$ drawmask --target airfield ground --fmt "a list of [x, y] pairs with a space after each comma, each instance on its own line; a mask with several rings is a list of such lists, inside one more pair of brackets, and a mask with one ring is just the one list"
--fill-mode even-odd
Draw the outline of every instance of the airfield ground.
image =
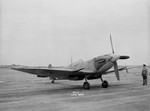
[[[149, 82], [147, 86], [142, 85], [141, 71], [141, 67], [137, 67], [139, 68], [130, 69], [128, 74], [124, 71], [120, 72], [121, 80], [118, 82], [113, 74], [102, 77], [109, 82], [110, 86], [106, 89], [102, 88], [100, 79], [94, 80], [90, 80], [91, 88], [90, 90], [85, 90], [81, 87], [84, 81], [68, 81], [60, 80], [62, 81], [57, 81], [53, 85], [48, 78], [37, 78], [36, 76], [21, 72], [16, 71], [9, 69], [0, 69], [0, 111], [150, 111], [150, 75], [149, 73], [148, 82]], [[150, 68], [149, 67], [149, 71], [150, 73]]]

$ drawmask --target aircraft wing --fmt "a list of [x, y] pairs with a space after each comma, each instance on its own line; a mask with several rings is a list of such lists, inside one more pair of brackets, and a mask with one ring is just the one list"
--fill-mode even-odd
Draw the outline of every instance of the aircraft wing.
[[90, 76], [94, 74], [93, 72], [89, 70], [89, 71], [86, 70], [85, 72], [84, 68], [79, 69], [75, 70], [74, 69], [58, 68], [12, 68], [13, 70], [17, 70], [23, 72], [29, 73], [35, 75], [37, 75], [39, 77], [48, 77], [62, 79], [77, 80], [81, 80], [85, 78], [86, 76]]
[[[13, 70], [17, 70], [23, 72], [29, 73], [35, 75], [37, 75], [37, 77], [48, 77], [60, 79], [76, 80], [83, 80], [86, 76], [89, 79], [94, 79], [99, 78], [99, 74], [94, 72], [91, 70], [84, 70], [84, 68], [76, 69], [77, 70], [73, 69], [59, 68], [33, 68], [27, 67], [25, 68], [12, 68]], [[111, 70], [106, 72], [100, 74], [100, 75], [104, 75], [115, 72], [115, 70]], [[125, 67], [120, 68], [118, 69], [119, 71], [126, 70], [128, 73], [127, 69], [129, 68]]]

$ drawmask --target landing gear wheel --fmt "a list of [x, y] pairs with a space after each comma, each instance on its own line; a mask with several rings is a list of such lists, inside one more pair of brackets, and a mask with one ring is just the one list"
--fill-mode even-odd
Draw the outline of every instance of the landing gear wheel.
[[88, 82], [84, 82], [83, 87], [83, 88], [88, 90], [89, 88], [90, 90], [90, 84]]
[[108, 83], [105, 79], [102, 83], [102, 87], [105, 88], [107, 88], [109, 84]]

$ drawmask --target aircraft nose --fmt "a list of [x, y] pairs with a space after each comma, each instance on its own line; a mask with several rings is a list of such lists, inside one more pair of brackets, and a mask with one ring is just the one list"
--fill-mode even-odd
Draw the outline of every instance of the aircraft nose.
[[120, 55], [122, 56], [115, 54], [113, 54], [112, 57], [112, 59], [111, 59], [113, 62], [118, 60], [119, 59], [127, 59], [131, 57], [124, 55]]
[[111, 59], [113, 62], [118, 60], [120, 57], [119, 55], [113, 54], [112, 57], [112, 59]]
[[131, 57], [127, 56], [123, 56], [125, 55], [121, 56], [120, 55], [119, 59], [127, 59]]

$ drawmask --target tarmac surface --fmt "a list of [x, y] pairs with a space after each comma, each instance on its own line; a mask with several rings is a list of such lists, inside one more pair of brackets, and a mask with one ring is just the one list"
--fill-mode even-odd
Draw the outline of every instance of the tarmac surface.
[[[121, 80], [117, 81], [114, 73], [107, 75], [103, 76], [103, 79], [109, 82], [109, 88], [102, 88], [100, 79], [94, 80], [88, 80], [91, 86], [91, 90], [84, 90], [82, 87], [84, 81], [79, 81], [57, 80], [53, 85], [48, 78], [39, 78], [34, 75], [32, 75], [25, 73], [16, 71], [9, 69], [0, 69], [0, 111], [150, 111], [150, 73], [148, 78], [148, 85], [143, 87], [142, 82], [141, 71], [141, 67], [138, 68], [130, 69], [128, 74], [124, 71], [120, 71]], [[147, 70], [150, 72], [150, 68]]]

